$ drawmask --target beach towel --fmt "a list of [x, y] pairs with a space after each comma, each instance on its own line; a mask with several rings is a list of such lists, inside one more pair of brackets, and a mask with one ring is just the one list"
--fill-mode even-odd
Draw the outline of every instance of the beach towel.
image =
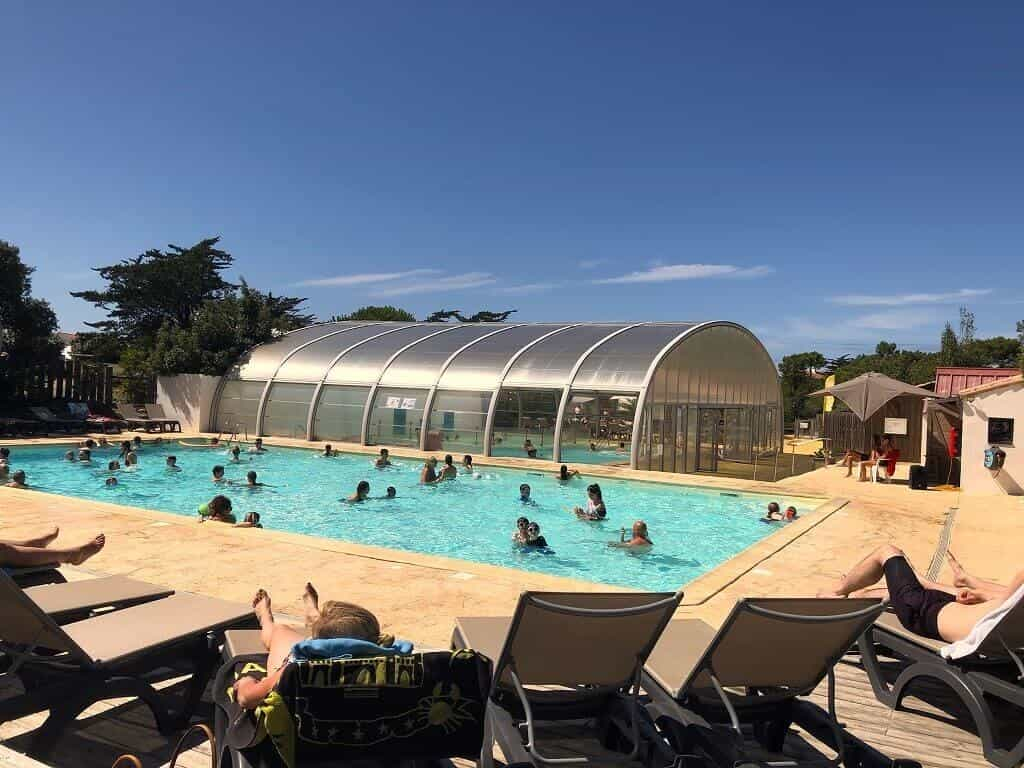
[[407, 641], [395, 640], [391, 645], [383, 646], [363, 640], [348, 638], [310, 638], [297, 643], [291, 648], [290, 661], [307, 661], [319, 659], [335, 659], [406, 654], [413, 653], [413, 644]]
[[1005, 616], [1013, 610], [1024, 597], [1024, 586], [1021, 586], [1006, 600], [999, 606], [984, 616], [977, 622], [968, 636], [962, 640], [952, 643], [941, 648], [940, 653], [945, 659], [960, 659], [976, 653], [991, 632], [996, 629]]

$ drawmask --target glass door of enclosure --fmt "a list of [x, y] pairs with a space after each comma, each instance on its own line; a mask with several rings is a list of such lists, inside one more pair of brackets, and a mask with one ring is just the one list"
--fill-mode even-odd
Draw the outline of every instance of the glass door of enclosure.
[[628, 465], [633, 431], [637, 395], [628, 393], [572, 392], [563, 419], [561, 438], [561, 461], [569, 463], [620, 464]]
[[553, 455], [554, 430], [561, 390], [508, 389], [500, 391], [496, 405], [491, 448], [491, 454], [497, 456], [513, 456], [551, 459]]
[[718, 470], [719, 449], [721, 440], [720, 433], [724, 425], [724, 418], [723, 409], [717, 408], [699, 408], [699, 425], [697, 437], [697, 460], [696, 471], [714, 472]]

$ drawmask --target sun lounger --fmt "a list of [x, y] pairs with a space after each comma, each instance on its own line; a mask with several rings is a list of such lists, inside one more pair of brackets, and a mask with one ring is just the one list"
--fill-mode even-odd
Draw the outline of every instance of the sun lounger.
[[[938, 681], [957, 695], [970, 713], [981, 741], [984, 757], [991, 763], [1002, 768], [1015, 768], [1024, 762], [1024, 736], [1011, 745], [1000, 739], [1002, 726], [1020, 723], [1024, 705], [1024, 600], [1003, 617], [975, 654], [961, 659], [947, 660], [940, 655], [946, 643], [917, 636], [904, 628], [893, 613], [885, 613], [864, 633], [859, 642], [862, 662], [877, 700], [895, 710], [913, 684], [927, 680]], [[883, 654], [907, 663], [891, 685], [887, 682], [879, 655], [879, 647], [888, 651]], [[1001, 701], [1014, 711], [1013, 722], [1008, 722], [1009, 714], [997, 718], [986, 696]]]
[[162, 405], [154, 403], [146, 403], [143, 407], [148, 417], [153, 420], [161, 422], [161, 429], [165, 427], [170, 431], [181, 431], [181, 426], [179, 420], [167, 417]]
[[[640, 678], [645, 661], [682, 598], [682, 593], [560, 593], [524, 592], [512, 617], [457, 618], [452, 640], [453, 648], [471, 648], [497, 660], [487, 710], [487, 730], [480, 761], [485, 768], [491, 768], [493, 745], [497, 741], [508, 764], [524, 762], [539, 765], [564, 762], [584, 764], [596, 762], [625, 763], [639, 760], [661, 765], [671, 763], [674, 755], [667, 753], [640, 705]], [[539, 748], [536, 736], [537, 722], [561, 723], [597, 717], [606, 727], [600, 741], [609, 749], [596, 761], [586, 756], [550, 757], [549, 747]], [[525, 743], [519, 728], [525, 728]]]
[[61, 583], [66, 582], [66, 579], [58, 569], [60, 564], [53, 563], [38, 566], [18, 567], [6, 566], [0, 567], [0, 571], [10, 577], [19, 587], [24, 588], [46, 584]]
[[309, 766], [431, 764], [453, 756], [477, 760], [483, 743], [486, 702], [490, 687], [491, 661], [478, 653], [431, 651], [401, 655], [330, 659], [290, 663], [275, 690], [287, 715], [277, 722], [288, 723], [289, 732], [270, 740], [257, 730], [255, 713], [242, 711], [229, 693], [236, 678], [245, 671], [264, 670], [268, 655], [257, 631], [231, 630], [225, 633], [224, 661], [214, 686], [217, 763], [224, 768], [283, 767], [288, 765]]
[[132, 430], [143, 429], [148, 432], [155, 431], [164, 431], [163, 423], [158, 419], [150, 418], [141, 404], [124, 404], [121, 412], [124, 419]]
[[732, 765], [747, 758], [741, 723], [751, 724], [760, 743], [771, 752], [779, 752], [790, 725], [799, 716], [798, 699], [810, 693], [828, 677], [830, 746], [838, 752], [837, 763], [842, 761], [846, 738], [835, 716], [834, 666], [884, 609], [881, 601], [868, 599], [750, 598], [738, 601], [718, 631], [697, 619], [675, 620], [669, 624], [647, 662], [643, 685], [651, 700], [647, 710], [679, 754], [691, 753], [697, 747], [717, 765]]
[[48, 407], [36, 406], [34, 407], [29, 407], [28, 411], [40, 421], [50, 427], [58, 428], [69, 434], [73, 432], [81, 433], [86, 431], [86, 422], [82, 419], [68, 418], [60, 417], [53, 413]]
[[[223, 630], [256, 624], [251, 607], [193, 594], [182, 593], [61, 626], [9, 579], [0, 577], [0, 649], [12, 662], [5, 674], [17, 676], [24, 688], [24, 693], [0, 701], [0, 724], [49, 709], [48, 718], [34, 734], [29, 751], [40, 757], [49, 752], [72, 721], [89, 706], [105, 699], [130, 696], [139, 698], [151, 709], [161, 731], [166, 733], [192, 714], [215, 666]], [[192, 676], [180, 710], [172, 716], [165, 700], [151, 684], [156, 680], [182, 674], [168, 666], [186, 663]]]
[[[55, 583], [25, 588], [23, 592], [45, 613], [57, 623], [62, 624], [86, 618], [93, 613], [105, 609], [125, 608], [167, 597], [173, 594], [175, 590], [122, 576], [107, 576], [60, 583]], [[4, 630], [0, 628], [0, 639]]]

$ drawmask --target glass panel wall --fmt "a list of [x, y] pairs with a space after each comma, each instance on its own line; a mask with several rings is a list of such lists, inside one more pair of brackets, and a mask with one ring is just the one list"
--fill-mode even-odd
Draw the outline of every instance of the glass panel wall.
[[413, 447], [419, 447], [421, 427], [427, 391], [423, 390], [386, 387], [381, 387], [376, 392], [370, 416], [367, 444], [395, 445]]
[[324, 387], [314, 417], [313, 440], [334, 440], [345, 442], [359, 443], [361, 439], [362, 420], [369, 391], [367, 387], [350, 387], [330, 385]]
[[536, 458], [552, 459], [553, 453], [554, 428], [562, 390], [503, 389], [499, 393], [496, 406], [491, 449], [492, 455], [526, 457], [534, 449]]
[[484, 449], [484, 433], [487, 413], [492, 395], [492, 392], [468, 392], [436, 391], [434, 400], [428, 422], [426, 444], [426, 450], [441, 450], [455, 452], [482, 453]]
[[278, 436], [305, 439], [309, 405], [316, 387], [312, 384], [274, 383], [271, 387], [264, 413], [263, 424], [263, 435]]
[[616, 464], [628, 465], [637, 397], [636, 393], [590, 392], [574, 392], [570, 394], [564, 417], [561, 436], [561, 461], [571, 463]]
[[255, 437], [256, 431], [256, 423], [259, 404], [266, 382], [262, 381], [248, 381], [232, 380], [224, 383], [218, 405], [216, 430], [228, 434], [237, 432], [243, 436]]

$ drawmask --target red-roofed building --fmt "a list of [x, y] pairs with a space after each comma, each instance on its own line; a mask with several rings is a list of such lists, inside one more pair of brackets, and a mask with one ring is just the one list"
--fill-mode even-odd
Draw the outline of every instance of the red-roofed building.
[[1003, 379], [1019, 375], [1020, 369], [1007, 369], [976, 367], [938, 367], [936, 371], [935, 390], [936, 395], [940, 397], [956, 397], [964, 389], [971, 388]]

